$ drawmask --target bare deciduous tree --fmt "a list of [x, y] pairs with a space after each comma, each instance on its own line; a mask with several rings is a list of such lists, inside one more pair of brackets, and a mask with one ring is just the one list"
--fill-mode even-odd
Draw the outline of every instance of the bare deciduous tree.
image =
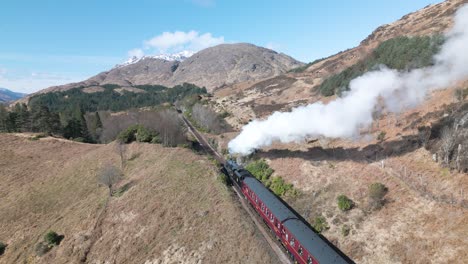
[[109, 191], [109, 196], [111, 196], [112, 192], [112, 187], [121, 180], [122, 176], [121, 172], [118, 168], [113, 165], [105, 165], [100, 171], [98, 175], [98, 179], [100, 183], [108, 187]]
[[186, 132], [185, 128], [181, 120], [176, 112], [171, 110], [165, 110], [160, 112], [159, 113], [159, 123], [157, 124], [156, 131], [158, 131], [163, 145], [173, 147], [186, 142], [185, 132]]
[[450, 155], [455, 146], [456, 140], [456, 136], [453, 130], [454, 129], [448, 128], [450, 127], [446, 127], [442, 130], [441, 135], [441, 149], [443, 157], [443, 162], [444, 160], [445, 165], [449, 165], [450, 161]]
[[212, 132], [216, 133], [220, 133], [223, 131], [223, 127], [222, 120], [215, 111], [208, 107], [204, 106], [200, 104], [195, 104], [192, 109], [192, 118], [201, 126]]

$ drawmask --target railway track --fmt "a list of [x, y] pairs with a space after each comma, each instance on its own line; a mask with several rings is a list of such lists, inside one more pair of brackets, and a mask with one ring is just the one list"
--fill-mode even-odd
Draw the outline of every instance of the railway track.
[[[238, 197], [241, 204], [244, 209], [245, 209], [249, 216], [265, 239], [265, 240], [269, 245], [280, 261], [285, 264], [292, 264], [291, 260], [282, 249], [282, 245], [271, 233], [263, 223], [263, 221], [252, 209], [246, 201], [243, 195], [236, 185], [233, 185], [232, 188]], [[187, 120], [183, 114], [179, 113], [179, 115], [188, 128], [190, 133], [196, 138], [201, 145], [204, 150], [219, 162], [224, 165], [225, 159], [214, 149], [212, 147], [198, 130], [193, 126], [189, 120]]]

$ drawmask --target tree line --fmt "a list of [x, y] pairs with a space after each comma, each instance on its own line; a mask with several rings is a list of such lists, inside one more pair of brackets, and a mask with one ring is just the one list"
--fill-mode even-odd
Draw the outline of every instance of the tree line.
[[[155, 130], [161, 135], [163, 141], [168, 145], [175, 145], [181, 143], [182, 128], [175, 128], [180, 125], [178, 120], [172, 122], [168, 119], [178, 119], [177, 114], [166, 111], [145, 112], [137, 110], [129, 111], [131, 109], [136, 109], [144, 107], [157, 107], [167, 103], [173, 103], [184, 98], [206, 93], [206, 89], [190, 84], [183, 84], [172, 88], [156, 85], [144, 85], [135, 87], [145, 92], [139, 93], [124, 91], [114, 91], [121, 87], [117, 85], [106, 85], [102, 86], [104, 90], [92, 93], [83, 92], [83, 87], [79, 87], [65, 91], [40, 94], [31, 98], [28, 105], [24, 104], [18, 104], [8, 109], [5, 105], [0, 105], [0, 132], [33, 132], [59, 136], [69, 139], [88, 143], [107, 142], [114, 140], [119, 132], [134, 124], [142, 124], [142, 122], [147, 126], [154, 126]], [[117, 120], [112, 116], [111, 111], [127, 111], [127, 115], [123, 115]], [[108, 120], [105, 127], [102, 117]], [[157, 121], [158, 125], [148, 125]], [[112, 121], [118, 121], [118, 124], [112, 124]]]
[[132, 87], [140, 90], [143, 92], [134, 92], [123, 90], [115, 91], [120, 88], [123, 88], [118, 85], [108, 84], [100, 86], [104, 90], [91, 93], [82, 92], [85, 87], [79, 87], [65, 91], [47, 93], [34, 96], [30, 100], [30, 105], [44, 105], [54, 112], [66, 112], [70, 111], [71, 106], [79, 105], [84, 112], [92, 112], [109, 110], [112, 111], [121, 111], [133, 108], [151, 107], [165, 103], [172, 103], [185, 97], [196, 94], [207, 94], [206, 88], [201, 88], [192, 84], [185, 83], [171, 88], [159, 85], [140, 85]]
[[393, 38], [383, 42], [366, 58], [351, 66], [339, 73], [329, 77], [317, 88], [323, 96], [331, 96], [335, 94], [339, 95], [343, 92], [349, 90], [350, 81], [362, 75], [366, 72], [376, 68], [379, 65], [384, 65], [392, 69], [401, 70], [409, 70], [433, 65], [433, 56], [438, 53], [445, 39], [440, 35], [432, 36], [420, 36], [410, 37], [404, 36]]
[[[45, 105], [36, 105], [29, 107], [25, 104], [16, 104], [9, 112], [5, 106], [0, 104], [0, 132], [6, 132], [10, 133], [17, 132], [30, 132], [43, 133], [49, 135], [63, 136], [65, 138], [85, 142], [94, 142], [94, 140], [89, 132], [83, 112], [79, 106], [75, 106], [68, 112], [53, 112]], [[96, 121], [96, 127], [102, 127], [99, 117]]]

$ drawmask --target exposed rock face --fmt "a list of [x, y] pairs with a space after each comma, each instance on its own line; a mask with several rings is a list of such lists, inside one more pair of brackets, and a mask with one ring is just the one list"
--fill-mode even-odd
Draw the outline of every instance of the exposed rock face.
[[206, 88], [211, 91], [218, 87], [243, 81], [264, 79], [282, 74], [293, 68], [298, 67], [304, 64], [284, 54], [250, 44], [241, 43], [237, 44], [224, 44], [205, 49], [182, 61], [170, 61], [162, 59], [147, 57], [129, 65], [116, 67], [106, 72], [101, 73], [82, 82], [47, 88], [37, 93], [42, 93], [66, 90], [79, 87], [97, 86], [107, 84], [116, 84], [124, 86], [143, 85], [150, 84], [154, 85], [158, 84], [170, 87], [187, 82]]

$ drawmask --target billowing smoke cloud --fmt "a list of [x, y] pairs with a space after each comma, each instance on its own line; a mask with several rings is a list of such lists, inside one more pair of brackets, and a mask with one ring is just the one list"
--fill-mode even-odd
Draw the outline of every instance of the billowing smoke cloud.
[[358, 135], [360, 128], [366, 127], [373, 123], [372, 113], [378, 104], [383, 103], [388, 112], [398, 112], [409, 107], [413, 107], [422, 102], [428, 93], [433, 90], [443, 88], [453, 84], [457, 81], [468, 77], [468, 4], [457, 10], [454, 26], [446, 36], [446, 41], [443, 45], [440, 52], [434, 57], [434, 66], [413, 70], [409, 72], [399, 72], [382, 66], [378, 71], [369, 72], [351, 81], [350, 86], [350, 91], [342, 97], [326, 104], [320, 102], [296, 108], [289, 112], [275, 112], [265, 120], [255, 120], [244, 126], [241, 133], [229, 143], [229, 152], [245, 155], [250, 153], [255, 149], [269, 145], [276, 140], [284, 143], [301, 141], [308, 137], [323, 136], [337, 138], [350, 138]]

